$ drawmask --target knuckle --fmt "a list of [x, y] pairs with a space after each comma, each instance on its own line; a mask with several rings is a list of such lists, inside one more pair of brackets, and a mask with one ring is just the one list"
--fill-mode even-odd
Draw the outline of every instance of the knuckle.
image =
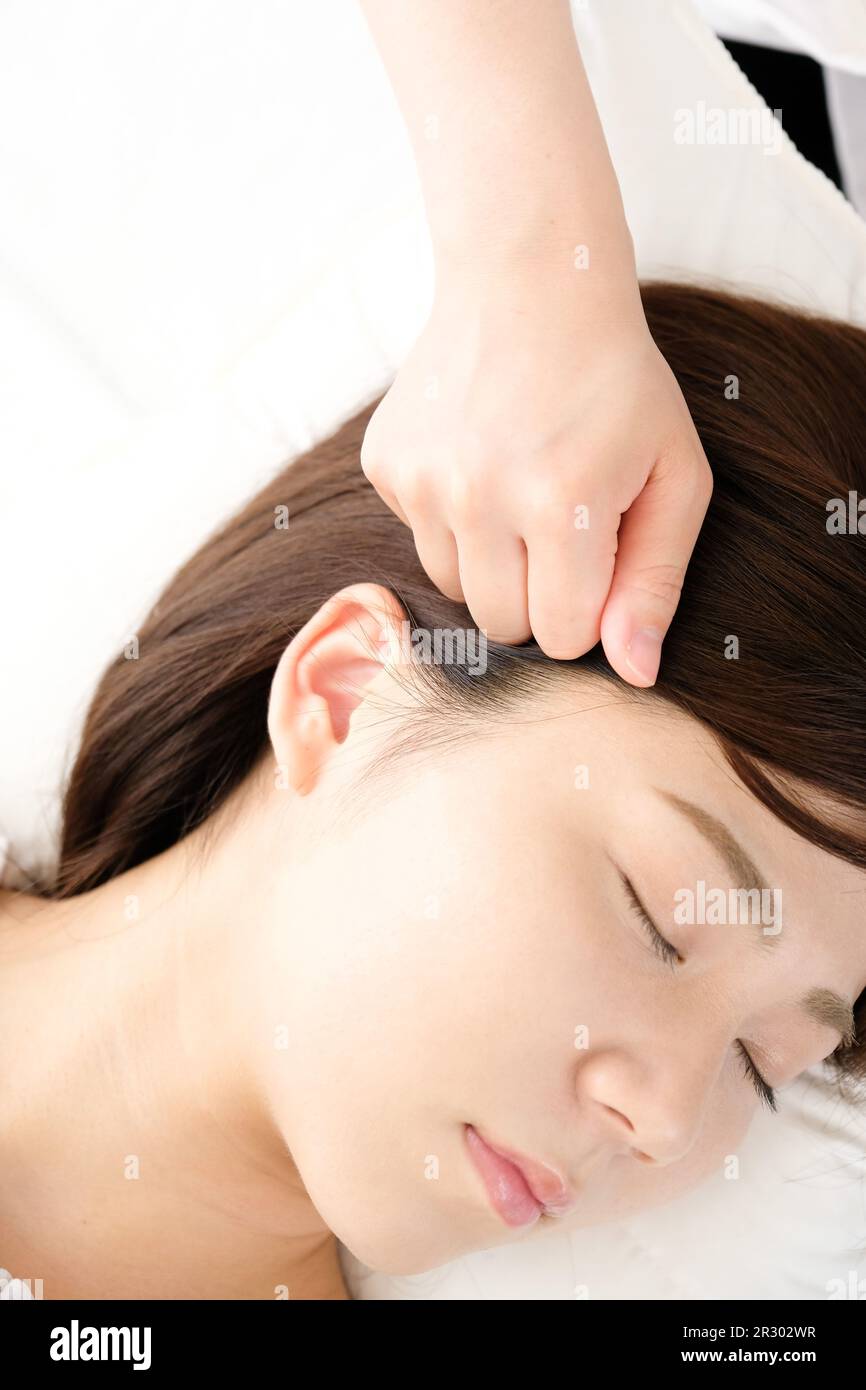
[[448, 499], [452, 514], [459, 523], [465, 526], [483, 521], [489, 512], [491, 493], [485, 471], [478, 466], [467, 469], [456, 469], [451, 473], [448, 483]]
[[384, 459], [381, 453], [372, 443], [367, 443], [366, 438], [362, 445], [360, 453], [360, 462], [362, 471], [369, 482], [374, 485], [378, 481], [382, 481], [384, 477]]
[[630, 580], [628, 587], [634, 592], [660, 601], [671, 608], [678, 604], [683, 587], [685, 572], [684, 567], [673, 565], [655, 565], [643, 569]]
[[702, 448], [687, 460], [679, 463], [671, 474], [672, 478], [681, 490], [693, 494], [697, 499], [708, 503], [714, 487], [714, 481], [712, 469]]
[[524, 500], [529, 519], [534, 525], [558, 527], [561, 522], [571, 525], [574, 513], [574, 502], [571, 496], [571, 491], [563, 480], [557, 477], [539, 478], [533, 480]]
[[713, 485], [713, 476], [712, 469], [702, 448], [698, 448], [690, 459], [687, 465], [683, 464], [679, 471], [679, 480], [681, 485], [686, 484], [691, 485], [701, 495], [711, 493]]
[[700, 494], [708, 503], [712, 495], [714, 488], [714, 478], [711, 466], [707, 462], [702, 464], [698, 481]]
[[397, 481], [396, 492], [401, 503], [405, 509], [420, 510], [426, 506], [430, 499], [430, 487], [423, 468], [419, 467], [402, 471]]

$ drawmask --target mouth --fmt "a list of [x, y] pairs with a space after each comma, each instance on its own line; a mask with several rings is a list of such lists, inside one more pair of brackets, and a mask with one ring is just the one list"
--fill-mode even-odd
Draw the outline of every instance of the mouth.
[[468, 1124], [465, 1128], [467, 1146], [474, 1164], [485, 1184], [491, 1204], [503, 1221], [512, 1228], [535, 1224], [542, 1215], [562, 1217], [575, 1208], [576, 1199], [560, 1175], [547, 1165], [496, 1144], [481, 1136], [474, 1126]]

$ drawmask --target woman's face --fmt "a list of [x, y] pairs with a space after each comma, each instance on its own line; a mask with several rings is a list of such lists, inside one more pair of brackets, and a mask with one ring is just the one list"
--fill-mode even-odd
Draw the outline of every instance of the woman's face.
[[[352, 779], [383, 736], [381, 713], [369, 699], [359, 700], [345, 736], [318, 748], [318, 774], [304, 796], [293, 796], [285, 821], [277, 814], [281, 867], [274, 873], [274, 919], [263, 937], [259, 1014], [262, 1024], [261, 1070], [275, 1115], [307, 1191], [326, 1223], [363, 1263], [402, 1275], [437, 1266], [463, 1253], [569, 1227], [611, 1220], [666, 1201], [718, 1169], [734, 1154], [760, 1101], [741, 1052], [741, 1043], [770, 1086], [781, 1087], [829, 1054], [840, 1042], [828, 990], [850, 1005], [866, 985], [866, 934], [862, 930], [864, 874], [795, 837], [741, 786], [712, 739], [694, 722], [660, 703], [564, 671], [561, 685], [509, 714], [490, 712], [490, 734], [448, 750], [432, 748], [358, 804], [357, 815], [337, 815]], [[480, 1172], [473, 1135], [553, 1169], [566, 1181], [575, 1203], [567, 1214], [538, 1213], [518, 1183]], [[278, 761], [292, 762], [291, 741], [279, 742], [292, 719], [303, 719], [301, 677], [271, 697]], [[674, 951], [671, 959], [642, 920], [624, 878]], [[765, 885], [762, 903], [754, 900], [755, 921], [732, 891]], [[333, 695], [326, 679], [315, 697], [327, 703]], [[282, 725], [272, 704], [287, 701]], [[820, 1016], [812, 1017], [801, 1006], [808, 997]]]

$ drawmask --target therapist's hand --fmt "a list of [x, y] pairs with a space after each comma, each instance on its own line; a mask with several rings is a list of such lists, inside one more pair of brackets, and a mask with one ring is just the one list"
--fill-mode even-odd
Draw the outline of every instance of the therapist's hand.
[[516, 644], [532, 636], [553, 659], [577, 658], [601, 640], [607, 659], [622, 678], [641, 687], [655, 681], [664, 637], [676, 609], [687, 566], [713, 490], [710, 468], [677, 381], [651, 338], [637, 293], [606, 294], [601, 302], [583, 294], [580, 282], [531, 261], [493, 278], [458, 275], [438, 289], [430, 319], [369, 423], [361, 453], [362, 470], [385, 502], [412, 530], [421, 563], [432, 581], [448, 596], [467, 605], [475, 623], [493, 640]]

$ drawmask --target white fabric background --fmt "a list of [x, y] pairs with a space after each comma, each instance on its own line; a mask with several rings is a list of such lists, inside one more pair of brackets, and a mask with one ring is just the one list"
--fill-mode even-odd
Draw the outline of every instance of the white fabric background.
[[862, 217], [866, 215], [866, 0], [745, 0], [695, 0], [700, 12], [722, 37], [803, 53], [822, 63], [828, 107], [839, 166], [847, 195]]
[[[0, 741], [0, 822], [19, 864], [50, 864], [56, 848], [58, 794], [90, 692], [103, 665], [133, 631], [171, 570], [286, 458], [311, 444], [386, 384], [423, 322], [432, 289], [432, 266], [409, 144], [384, 73], [354, 0], [186, 0], [182, 6], [165, 0], [5, 0], [0, 13], [0, 586], [4, 599]], [[751, 105], [760, 101], [687, 0], [605, 0], [573, 14], [621, 183], [642, 273], [729, 281], [866, 324], [866, 227], [841, 195], [784, 140], [774, 157], [755, 147], [682, 147], [672, 140], [678, 107]], [[864, 1117], [838, 1103], [819, 1076], [808, 1076], [786, 1093], [782, 1116], [755, 1121], [739, 1182], [710, 1185], [671, 1208], [617, 1226], [479, 1254], [412, 1280], [372, 1275], [347, 1256], [347, 1274], [359, 1297], [567, 1298], [585, 1284], [591, 1297], [826, 1297], [826, 1280], [865, 1272]]]
[[724, 37], [796, 52], [804, 52], [826, 66], [852, 72], [866, 73], [866, 0], [696, 0], [697, 8], [710, 25]]

